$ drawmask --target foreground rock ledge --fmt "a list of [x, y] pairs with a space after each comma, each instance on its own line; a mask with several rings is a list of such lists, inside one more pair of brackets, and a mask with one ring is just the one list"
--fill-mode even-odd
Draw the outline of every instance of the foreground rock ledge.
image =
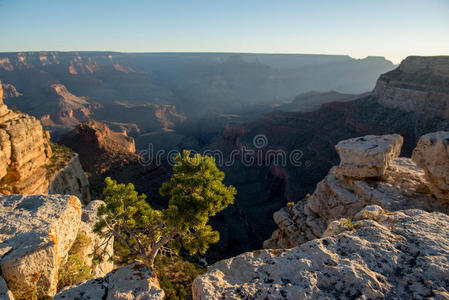
[[54, 300], [84, 299], [127, 300], [139, 299], [144, 300], [163, 300], [165, 296], [164, 292], [159, 286], [157, 279], [152, 276], [148, 269], [143, 264], [135, 263], [130, 265], [120, 268], [109, 273], [104, 277], [86, 281], [76, 286], [69, 287], [63, 290], [54, 297]]
[[0, 264], [2, 275], [16, 299], [31, 299], [31, 295], [36, 293], [39, 298], [51, 297], [55, 294], [58, 276], [58, 272], [62, 259], [66, 256], [76, 237], [81, 219], [81, 204], [78, 198], [74, 196], [50, 195], [13, 195], [0, 197]]
[[332, 298], [352, 299], [363, 296], [369, 299], [381, 298], [418, 299], [429, 297], [440, 299], [449, 299], [449, 232], [449, 216], [441, 213], [428, 213], [421, 210], [396, 211], [393, 217], [395, 221], [387, 224], [370, 220], [354, 224], [353, 231], [347, 231], [337, 235], [311, 241], [293, 249], [283, 250], [262, 250], [246, 253], [233, 258], [221, 261], [210, 267], [206, 273], [194, 280], [193, 287], [194, 299], [314, 299], [326, 297]]

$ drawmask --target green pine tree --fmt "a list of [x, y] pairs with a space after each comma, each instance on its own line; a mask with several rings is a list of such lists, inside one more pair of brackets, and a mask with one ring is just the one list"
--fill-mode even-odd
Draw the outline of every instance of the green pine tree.
[[219, 231], [214, 231], [208, 223], [210, 217], [215, 215], [233, 202], [237, 190], [232, 186], [223, 185], [224, 173], [218, 170], [212, 157], [196, 154], [192, 157], [189, 151], [184, 150], [182, 155], [180, 154], [175, 158], [174, 173], [169, 181], [163, 184], [160, 190], [161, 195], [170, 197], [168, 208], [163, 210], [154, 210], [146, 201], [146, 196], [137, 194], [132, 184], [119, 184], [110, 178], [106, 178], [106, 187], [104, 191], [104, 200], [106, 204], [99, 208], [98, 214], [102, 219], [95, 225], [95, 232], [107, 237], [113, 237], [126, 247], [130, 255], [140, 259], [150, 268], [154, 270], [154, 261], [158, 253], [162, 250], [166, 250], [169, 243], [172, 250], [184, 247], [192, 255], [198, 252], [205, 254], [210, 244], [216, 243], [219, 239]]

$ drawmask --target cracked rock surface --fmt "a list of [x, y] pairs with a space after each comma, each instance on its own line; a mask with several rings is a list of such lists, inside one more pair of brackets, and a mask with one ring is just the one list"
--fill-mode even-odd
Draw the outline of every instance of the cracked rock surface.
[[314, 299], [322, 298], [341, 299], [354, 299], [358, 297], [369, 299], [395, 298], [400, 299], [420, 299], [430, 297], [438, 299], [449, 299], [449, 227], [449, 215], [437, 212], [429, 213], [415, 209], [395, 212], [392, 216], [376, 221], [376, 209], [372, 209], [365, 213], [369, 218], [359, 222], [357, 226], [336, 235], [314, 240], [292, 249], [271, 249], [249, 252], [217, 263], [210, 267], [207, 272], [195, 280], [193, 286], [194, 299]]
[[69, 287], [63, 290], [54, 297], [55, 300], [70, 299], [89, 300], [87, 299], [124, 300], [131, 300], [135, 299], [142, 300], [163, 300], [165, 296], [164, 292], [159, 286], [157, 279], [153, 277], [147, 268], [143, 264], [135, 263], [130, 265], [122, 267], [109, 273], [104, 277], [86, 281], [76, 286]]

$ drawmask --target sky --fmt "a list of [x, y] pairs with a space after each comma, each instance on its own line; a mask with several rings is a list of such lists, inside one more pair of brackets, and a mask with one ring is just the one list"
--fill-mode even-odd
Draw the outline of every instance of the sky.
[[449, 0], [311, 0], [307, 1], [291, 0], [127, 0], [0, 0], [0, 52], [21, 51], [92, 51], [147, 52], [229, 52], [343, 54], [358, 58], [369, 56], [383, 56], [397, 64], [408, 55], [449, 55]]

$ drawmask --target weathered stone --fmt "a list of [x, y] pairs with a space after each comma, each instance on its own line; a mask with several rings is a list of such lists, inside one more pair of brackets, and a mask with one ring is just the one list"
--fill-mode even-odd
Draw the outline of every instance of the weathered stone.
[[338, 167], [338, 173], [344, 176], [358, 178], [380, 177], [384, 175], [385, 171], [394, 159], [395, 159], [399, 156], [403, 142], [403, 138], [399, 135], [395, 134], [393, 135], [387, 135], [379, 136], [371, 135], [340, 141], [335, 147], [340, 157], [340, 164]]
[[6, 281], [9, 288], [17, 299], [30, 299], [32, 294], [36, 293], [38, 297], [51, 297], [55, 294], [60, 263], [62, 259], [66, 256], [76, 237], [81, 219], [81, 202], [74, 196], [48, 195], [13, 195], [0, 197], [0, 253], [1, 257], [0, 264], [2, 275]]
[[85, 203], [89, 203], [90, 199], [89, 182], [83, 169], [82, 169], [78, 154], [74, 154], [70, 161], [65, 165], [65, 167], [57, 171], [50, 179], [50, 183], [48, 189], [48, 194], [67, 194], [76, 196]]
[[441, 118], [449, 120], [449, 61], [447, 56], [422, 57], [410, 56], [403, 61], [398, 68], [390, 72], [381, 75], [376, 84], [373, 94], [381, 105], [389, 107], [398, 108], [405, 111], [414, 112], [425, 115], [430, 118]]
[[306, 241], [321, 237], [328, 225], [333, 221], [343, 218], [353, 219], [358, 211], [368, 205], [376, 204], [389, 211], [395, 211], [405, 209], [417, 208], [429, 211], [437, 211], [449, 213], [449, 204], [445, 201], [438, 200], [433, 197], [429, 189], [429, 183], [423, 170], [416, 165], [411, 159], [403, 158], [397, 158], [386, 171], [383, 179], [374, 178], [367, 180], [360, 180], [352, 178], [338, 178], [335, 167], [331, 169], [329, 173], [318, 185], [312, 196], [298, 202], [293, 206], [284, 208], [274, 214], [274, 219], [278, 227], [269, 240], [265, 241], [264, 248], [289, 248], [300, 245]]
[[[100, 200], [93, 200], [83, 209], [82, 214], [79, 232], [85, 234], [91, 242], [89, 244], [80, 254], [84, 259], [84, 264], [92, 268], [92, 273], [94, 277], [102, 277], [113, 270], [114, 265], [113, 262], [109, 261], [109, 258], [113, 256], [113, 244], [114, 240], [113, 238], [106, 240], [93, 232], [94, 225], [99, 221], [99, 217], [97, 215], [97, 211], [100, 206], [104, 204], [104, 202]], [[105, 260], [98, 264], [93, 264], [91, 254], [97, 251], [102, 251], [106, 249], [104, 254]]]
[[395, 298], [400, 299], [420, 299], [434, 296], [448, 299], [449, 295], [449, 242], [449, 216], [441, 213], [428, 213], [421, 210], [396, 211], [393, 224], [383, 224], [371, 219], [359, 221], [355, 228], [349, 227], [338, 235], [311, 241], [293, 249], [283, 250], [262, 250], [250, 252], [228, 259], [220, 261], [210, 267], [206, 273], [196, 278], [192, 286], [193, 299], [240, 299], [244, 298], [255, 299], [354, 299], [358, 298], [369, 299]]
[[[50, 145], [50, 137], [48, 132], [44, 131], [40, 122], [33, 117], [22, 113], [10, 110], [3, 103], [0, 96], [0, 194], [41, 194], [45, 193], [70, 194], [76, 195], [81, 199], [86, 202], [90, 201], [90, 196], [87, 179], [82, 169], [78, 158], [74, 157], [71, 161], [67, 161], [56, 169], [51, 166], [55, 160]], [[0, 92], [2, 87], [0, 82]]]
[[449, 132], [441, 131], [440, 132], [430, 133], [422, 136], [413, 152], [412, 159], [418, 165], [423, 168], [430, 183], [429, 187], [434, 195], [440, 199], [449, 201]]
[[63, 290], [55, 296], [54, 300], [69, 299], [76, 299], [83, 300], [92, 299], [121, 300], [130, 300], [134, 299], [147, 300], [161, 300], [165, 297], [164, 292], [159, 286], [158, 281], [144, 265], [137, 263], [129, 265], [108, 273], [105, 277], [86, 281], [76, 286], [68, 287]]

